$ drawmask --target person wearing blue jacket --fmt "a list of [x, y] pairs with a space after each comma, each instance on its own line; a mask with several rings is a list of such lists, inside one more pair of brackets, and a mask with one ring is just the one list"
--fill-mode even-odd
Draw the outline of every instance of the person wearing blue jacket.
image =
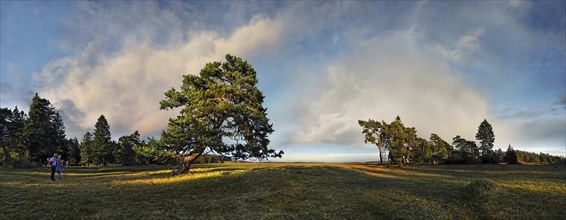
[[57, 180], [60, 181], [61, 181], [61, 176], [63, 164], [63, 160], [61, 159], [61, 155], [59, 154], [56, 160], [56, 170], [58, 177], [57, 175]]
[[55, 153], [52, 158], [51, 158], [49, 162], [51, 166], [51, 181], [55, 181], [55, 174], [57, 166], [57, 158], [58, 154], [56, 153]]

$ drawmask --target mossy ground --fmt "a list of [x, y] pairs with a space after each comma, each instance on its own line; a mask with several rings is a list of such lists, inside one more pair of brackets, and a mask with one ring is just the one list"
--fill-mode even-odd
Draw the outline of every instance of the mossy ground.
[[532, 219], [558, 219], [566, 216], [566, 166], [474, 165], [433, 166], [416, 166], [401, 168], [390, 168], [369, 164], [274, 163], [226, 163], [195, 166], [189, 175], [169, 176], [172, 167], [156, 166], [126, 167], [65, 167], [62, 182], [50, 182], [48, 168], [26, 169], [0, 169], [0, 219], [43, 219], [47, 218], [68, 219], [323, 219], [386, 219], [393, 218], [416, 219], [501, 219], [523, 218]]

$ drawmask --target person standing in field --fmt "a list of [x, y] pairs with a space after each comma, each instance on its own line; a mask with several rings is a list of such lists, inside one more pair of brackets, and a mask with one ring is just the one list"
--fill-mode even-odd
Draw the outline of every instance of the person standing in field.
[[55, 181], [55, 175], [57, 164], [57, 154], [56, 152], [53, 156], [53, 157], [50, 158], [49, 163], [51, 166], [51, 181]]
[[56, 162], [56, 170], [58, 177], [57, 175], [57, 180], [60, 181], [61, 181], [61, 176], [63, 164], [63, 159], [62, 161], [61, 155], [58, 155]]

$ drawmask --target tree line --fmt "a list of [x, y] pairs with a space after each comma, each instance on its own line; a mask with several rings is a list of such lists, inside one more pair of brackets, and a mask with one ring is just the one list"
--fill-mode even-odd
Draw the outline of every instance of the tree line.
[[94, 126], [93, 132], [87, 131], [80, 142], [77, 138], [66, 138], [65, 127], [60, 114], [48, 99], [42, 98], [36, 93], [32, 100], [28, 113], [21, 111], [16, 107], [12, 110], [5, 108], [0, 108], [0, 165], [7, 167], [30, 167], [39, 166], [45, 163], [46, 159], [56, 153], [61, 154], [63, 159], [70, 165], [97, 165], [120, 164], [125, 165], [148, 164], [161, 164], [170, 163], [174, 155], [173, 151], [158, 139], [150, 137], [147, 141], [141, 139], [138, 131], [121, 137], [116, 141], [111, 140], [110, 126], [104, 115], [100, 116]]
[[372, 119], [364, 120], [359, 120], [358, 123], [362, 128], [365, 143], [370, 143], [377, 146], [379, 153], [379, 160], [382, 165], [385, 159], [388, 163], [403, 165], [410, 163], [413, 164], [468, 164], [489, 163], [493, 164], [504, 163], [516, 164], [527, 163], [550, 163], [555, 164], [557, 163], [566, 164], [566, 158], [543, 153], [531, 153], [513, 149], [510, 145], [505, 153], [501, 149], [493, 150], [495, 137], [491, 124], [485, 119], [480, 124], [474, 140], [467, 140], [458, 135], [452, 139], [451, 145], [437, 135], [433, 133], [428, 140], [417, 136], [417, 130], [413, 127], [406, 127], [398, 115], [393, 122], [389, 123]]

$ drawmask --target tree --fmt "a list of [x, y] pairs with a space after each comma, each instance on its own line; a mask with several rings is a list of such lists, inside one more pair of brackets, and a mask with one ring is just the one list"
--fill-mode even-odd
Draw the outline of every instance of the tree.
[[474, 141], [469, 141], [457, 135], [457, 136], [453, 138], [453, 145], [455, 146], [456, 150], [457, 151], [455, 156], [456, 160], [456, 162], [463, 163], [476, 163], [480, 161], [478, 161], [479, 155], [479, 150], [477, 146]]
[[363, 129], [362, 133], [365, 135], [364, 143], [368, 143], [368, 142], [376, 145], [378, 149], [379, 153], [379, 158], [380, 164], [383, 164], [383, 160], [382, 156], [383, 154], [382, 150], [385, 145], [384, 144], [387, 139], [385, 136], [386, 134], [383, 128], [383, 124], [378, 121], [373, 120], [371, 119], [366, 120], [368, 121], [358, 120], [358, 123]]
[[391, 161], [401, 165], [405, 164], [407, 158], [406, 157], [408, 152], [407, 150], [408, 146], [407, 144], [410, 138], [408, 131], [412, 131], [406, 129], [398, 115], [395, 120], [388, 126], [387, 133], [389, 138], [390, 148], [389, 157]]
[[52, 119], [55, 113], [54, 107], [51, 104], [47, 99], [40, 98], [37, 93], [32, 99], [28, 115], [29, 117], [26, 121], [24, 128], [24, 136], [25, 144], [30, 156], [31, 160], [39, 164], [48, 157], [57, 151], [57, 146], [52, 135], [56, 133], [52, 124]]
[[98, 165], [102, 164], [105, 166], [109, 163], [113, 162], [114, 158], [113, 157], [113, 148], [114, 144], [112, 143], [111, 138], [110, 127], [104, 115], [101, 115], [98, 119], [95, 125], [94, 135], [92, 145], [92, 157], [94, 163]]
[[140, 135], [137, 130], [134, 133], [130, 135], [126, 135], [119, 138], [119, 142], [121, 150], [121, 164], [124, 166], [129, 166], [134, 165], [136, 156], [134, 150], [134, 146], [138, 146], [141, 145], [140, 136]]
[[493, 130], [491, 125], [484, 118], [484, 120], [480, 125], [478, 129], [478, 131], [476, 135], [476, 140], [480, 140], [480, 144], [479, 149], [481, 154], [482, 160], [484, 163], [492, 161], [491, 160], [492, 156], [491, 152], [493, 147], [495, 138]]
[[505, 161], [509, 164], [517, 164], [518, 162], [518, 157], [516, 152], [510, 144], [509, 145], [506, 151], [505, 156]]
[[433, 151], [431, 143], [425, 139], [421, 138], [417, 138], [417, 144], [413, 150], [413, 157], [412, 155], [413, 161], [423, 164], [426, 163], [432, 163]]
[[9, 145], [9, 141], [11, 137], [11, 135], [9, 129], [11, 121], [11, 117], [12, 113], [9, 109], [5, 108], [0, 108], [0, 147], [2, 148], [4, 161], [3, 162], [5, 167], [8, 167], [13, 165], [13, 161], [10, 154], [12, 151], [11, 145]]
[[78, 165], [81, 160], [80, 158], [81, 154], [80, 146], [79, 142], [77, 138], [71, 138], [73, 139], [68, 139], [67, 142], [66, 146], [68, 146], [69, 150], [68, 156], [68, 160], [69, 164], [74, 165]]
[[431, 162], [434, 163], [440, 163], [447, 159], [452, 150], [452, 146], [441, 138], [438, 135], [433, 133], [430, 138], [430, 145], [432, 150], [431, 155]]
[[81, 157], [80, 163], [85, 165], [89, 166], [89, 164], [93, 163], [92, 143], [93, 142], [92, 138], [92, 134], [90, 132], [86, 132], [84, 136], [83, 137], [81, 144], [80, 159]]
[[12, 150], [16, 152], [18, 156], [18, 160], [15, 165], [18, 167], [24, 167], [30, 164], [29, 152], [25, 145], [24, 132], [24, 128], [27, 117], [24, 112], [19, 110], [16, 106], [12, 112], [11, 121], [9, 128], [10, 137], [8, 143], [9, 146], [11, 146]]
[[499, 149], [495, 151], [495, 153], [497, 157], [499, 162], [506, 162], [505, 159], [505, 154], [502, 150], [501, 148], [497, 148]]
[[58, 111], [54, 111], [52, 116], [51, 117], [51, 128], [49, 132], [50, 133], [49, 137], [52, 138], [50, 142], [54, 144], [56, 151], [57, 149], [61, 155], [62, 153], [62, 158], [67, 159], [68, 159], [68, 156], [69, 148], [67, 145], [66, 139], [65, 128], [62, 118], [59, 113]]
[[[166, 110], [181, 108], [180, 114], [174, 119], [170, 119], [167, 130], [162, 133], [163, 141], [172, 146], [176, 146], [176, 150], [184, 154], [181, 162], [173, 172], [173, 175], [188, 172], [190, 168], [190, 163], [200, 156], [207, 148], [220, 154], [230, 154], [234, 157], [241, 159], [255, 158], [262, 160], [271, 157], [281, 157], [283, 153], [268, 148], [269, 141], [268, 136], [274, 131], [267, 117], [267, 109], [262, 106], [264, 97], [261, 91], [256, 86], [257, 82], [256, 73], [251, 64], [242, 59], [228, 54], [225, 62], [214, 62], [206, 64], [199, 75], [184, 75], [180, 92], [173, 88], [165, 93], [166, 98], [160, 102], [161, 109]], [[233, 140], [228, 143], [224, 143], [224, 138]]]

